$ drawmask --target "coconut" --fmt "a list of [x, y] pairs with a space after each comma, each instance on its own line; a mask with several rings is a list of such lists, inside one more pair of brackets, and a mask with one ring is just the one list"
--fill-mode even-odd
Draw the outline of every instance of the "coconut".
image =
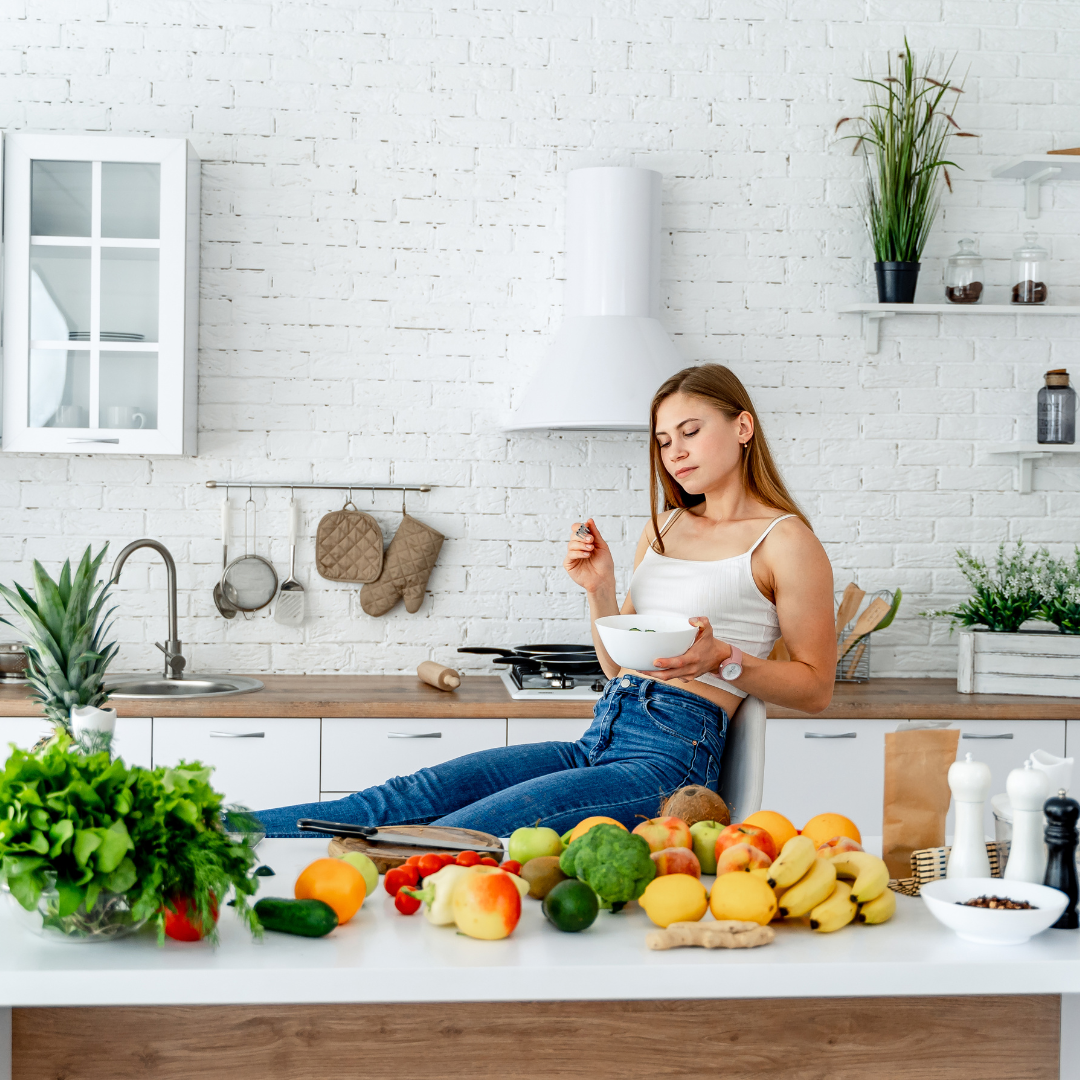
[[705, 787], [697, 785], [691, 785], [678, 790], [665, 800], [660, 810], [660, 817], [672, 816], [677, 817], [691, 825], [704, 820], [716, 821], [726, 826], [730, 823], [730, 813], [724, 800], [715, 792]]

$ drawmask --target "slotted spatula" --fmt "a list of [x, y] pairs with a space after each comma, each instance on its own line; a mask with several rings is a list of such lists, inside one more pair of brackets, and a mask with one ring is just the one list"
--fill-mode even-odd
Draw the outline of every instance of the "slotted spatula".
[[289, 573], [286, 579], [281, 583], [274, 615], [276, 621], [280, 624], [291, 626], [299, 626], [303, 621], [305, 613], [305, 594], [303, 586], [295, 577], [295, 552], [299, 529], [299, 506], [295, 499], [291, 499], [289, 510], [289, 528], [290, 562]]

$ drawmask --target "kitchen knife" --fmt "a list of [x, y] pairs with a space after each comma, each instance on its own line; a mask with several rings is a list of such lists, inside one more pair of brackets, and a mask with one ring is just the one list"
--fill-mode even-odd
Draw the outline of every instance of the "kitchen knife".
[[492, 854], [501, 854], [503, 850], [502, 846], [491, 847], [481, 844], [459, 842], [430, 838], [359, 825], [314, 819], [302, 818], [297, 821], [297, 829], [341, 836], [362, 838], [370, 842], [396, 844], [402, 846], [459, 851], [473, 851]]

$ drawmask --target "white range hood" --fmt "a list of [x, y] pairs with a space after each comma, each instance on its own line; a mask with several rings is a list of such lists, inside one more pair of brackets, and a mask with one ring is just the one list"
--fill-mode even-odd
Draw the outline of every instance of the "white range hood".
[[566, 226], [567, 273], [564, 302], [564, 320], [546, 357], [505, 427], [509, 430], [648, 430], [650, 400], [661, 383], [685, 364], [657, 318], [659, 293], [661, 174], [641, 168], [599, 167], [573, 170], [568, 179]]

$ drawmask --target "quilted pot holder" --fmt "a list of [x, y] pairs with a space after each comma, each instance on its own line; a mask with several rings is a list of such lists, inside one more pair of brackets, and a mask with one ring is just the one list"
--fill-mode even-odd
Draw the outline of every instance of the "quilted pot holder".
[[378, 523], [368, 514], [358, 511], [350, 502], [341, 510], [329, 513], [320, 520], [317, 528], [315, 561], [318, 573], [327, 580], [360, 583], [369, 583], [377, 580], [383, 568], [383, 536]]
[[404, 597], [406, 609], [410, 614], [418, 611], [423, 600], [427, 581], [445, 538], [442, 534], [404, 513], [401, 522], [387, 550], [382, 572], [377, 581], [362, 588], [360, 598], [362, 608], [369, 615], [380, 616], [391, 610], [400, 598]]

